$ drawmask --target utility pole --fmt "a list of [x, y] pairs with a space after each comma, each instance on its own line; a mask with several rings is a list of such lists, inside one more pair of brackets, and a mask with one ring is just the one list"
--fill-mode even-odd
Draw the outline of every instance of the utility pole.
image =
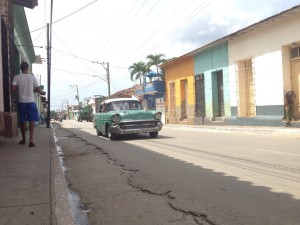
[[50, 105], [51, 101], [50, 97], [51, 87], [51, 58], [50, 47], [51, 49], [50, 42], [50, 35], [49, 22], [47, 25], [47, 75], [48, 73], [47, 80], [48, 102], [47, 113], [47, 117], [46, 124], [48, 129], [50, 126], [50, 111], [51, 113]]
[[104, 62], [100, 63], [97, 61], [98, 62], [92, 61], [92, 63], [96, 63], [102, 65], [105, 70], [106, 70], [107, 78], [106, 83], [107, 81], [108, 87], [108, 98], [109, 100], [111, 95], [110, 88], [110, 77], [109, 66], [109, 62], [106, 63], [106, 68], [104, 64], [105, 64]]
[[50, 97], [51, 89], [51, 59], [52, 37], [52, 24], [53, 6], [53, 0], [51, 0], [50, 20], [50, 26], [48, 22], [47, 25], [47, 82], [48, 100], [47, 114], [46, 127], [49, 128], [50, 126], [50, 120], [51, 120], [50, 116], [51, 111], [50, 106], [51, 101]]
[[110, 91], [110, 77], [109, 66], [109, 62], [107, 62], [107, 66], [106, 70], [107, 72], [107, 76], [108, 90], [108, 99], [110, 99], [111, 92]]
[[78, 101], [78, 107], [79, 113], [78, 122], [80, 120], [81, 114], [80, 101], [79, 96], [78, 85], [69, 85], [69, 86], [74, 88], [76, 91], [77, 95], [75, 97]]

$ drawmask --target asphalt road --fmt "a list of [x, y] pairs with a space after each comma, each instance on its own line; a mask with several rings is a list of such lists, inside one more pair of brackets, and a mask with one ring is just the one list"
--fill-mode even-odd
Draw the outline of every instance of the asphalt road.
[[134, 135], [122, 138], [116, 141], [111, 141], [104, 137], [97, 136], [92, 124], [87, 122], [63, 121], [61, 128], [54, 124], [55, 133], [59, 140], [58, 145], [63, 149], [64, 161], [67, 168], [66, 176], [73, 191], [78, 192], [82, 202], [82, 208], [88, 212], [90, 224], [121, 225], [200, 224], [227, 225], [300, 225], [300, 136], [249, 134], [239, 132], [222, 132], [199, 129], [164, 127], [155, 140], [147, 135]]

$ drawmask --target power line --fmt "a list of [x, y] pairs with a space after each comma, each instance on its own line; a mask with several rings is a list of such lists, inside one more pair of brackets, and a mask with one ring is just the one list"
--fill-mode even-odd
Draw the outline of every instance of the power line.
[[[157, 32], [158, 32], [163, 29], [162, 27], [158, 26], [156, 30], [151, 33], [153, 34], [147, 34], [148, 38], [141, 43], [140, 44], [140, 45], [136, 47], [136, 49], [140, 49], [145, 45], [147, 44], [145, 43], [149, 43], [150, 40], [154, 38], [152, 37], [155, 36]], [[179, 6], [177, 10], [172, 14], [176, 16], [177, 16], [185, 11], [183, 10], [188, 7], [188, 5], [194, 0], [187, 0], [187, 1], [183, 3], [183, 4]], [[168, 19], [167, 23], [164, 23], [164, 27], [170, 26], [168, 25], [170, 22], [170, 21], [174, 21], [174, 17], [173, 16]], [[134, 52], [136, 52], [135, 50]]]
[[91, 62], [91, 63], [94, 61], [87, 59], [83, 58], [70, 53], [65, 52], [61, 50], [54, 48], [53, 49], [59, 52], [73, 57], [84, 61]]
[[[148, 13], [144, 15], [144, 16], [140, 21], [139, 19], [139, 23], [131, 30], [135, 31], [148, 16], [157, 6], [160, 2], [160, 0], [158, 0], [154, 5], [148, 12]], [[126, 37], [123, 38], [123, 42], [119, 43], [119, 44], [114, 46], [115, 48], [116, 49], [111, 52], [110, 53], [107, 57], [109, 58], [109, 56], [111, 56], [119, 47], [121, 45], [125, 42], [130, 35], [134, 34], [134, 32], [128, 32]]]
[[[171, 37], [185, 25], [197, 15], [203, 10], [210, 4], [215, 0], [210, 0], [209, 3], [208, 1], [204, 1], [204, 3], [200, 5], [201, 6], [197, 8], [191, 15], [191, 16], [186, 19], [183, 24], [177, 26], [161, 41], [151, 48], [154, 48], [161, 45], [163, 43], [169, 38]], [[208, 2], [207, 4], [205, 5], [206, 2]]]
[[[134, 12], [133, 14], [133, 12], [129, 13], [134, 15], [135, 16], [131, 17], [131, 20], [126, 24], [131, 24], [135, 17], [136, 18], [138, 16], [141, 11], [141, 10], [144, 6], [146, 2], [145, 0], [142, 5], [138, 8], [137, 13]], [[113, 44], [114, 42], [114, 46], [115, 45], [122, 35], [117, 35], [116, 39], [115, 37]], [[128, 26], [124, 26], [126, 27], [122, 30], [127, 29]], [[102, 54], [105, 55], [105, 54], [107, 51]]]
[[[51, 23], [54, 24], [63, 20], [79, 12], [89, 6], [99, 0], [94, 0], [94, 1], [89, 3], [86, 5], [85, 5], [77, 10], [59, 19]], [[14, 38], [16, 38], [21, 37], [26, 35], [30, 35], [30, 34], [40, 30], [43, 29], [44, 29], [47, 27], [45, 26], [38, 28], [29, 32], [22, 34]], [[51, 16], [52, 18], [52, 15]]]
[[[87, 60], [77, 56], [75, 57], [75, 56], [69, 48], [58, 36], [54, 31], [54, 33], [57, 38], [61, 43], [71, 54], [69, 54], [70, 56], [77, 58], [75, 59], [79, 59], [93, 63], [91, 62], [93, 61]], [[79, 60], [80, 63], [85, 67], [94, 73], [98, 73], [96, 72], [81, 61]]]
[[77, 10], [72, 13], [71, 13], [66, 16], [62, 17], [62, 18], [57, 20], [53, 22], [53, 24], [61, 21], [77, 13], [82, 10], [91, 5], [97, 1], [99, 0], [94, 0], [94, 1], [89, 3], [81, 8]]
[[[63, 69], [55, 68], [51, 67], [52, 71], [53, 70], [59, 71], [67, 73], [74, 75], [89, 76], [93, 77], [94, 76], [96, 75], [99, 76], [98, 74], [88, 74], [80, 73], [72, 71], [68, 71]], [[46, 67], [45, 65], [41, 64], [40, 66], [42, 67]], [[106, 76], [105, 74], [101, 74], [102, 76]]]
[[[215, 0], [209, 0], [211, 1], [205, 0], [202, 4], [193, 11], [189, 16], [184, 19], [183, 23], [182, 23], [178, 25], [173, 29], [166, 35], [157, 42], [151, 47], [147, 50], [146, 50], [144, 54], [146, 54], [152, 50], [150, 49], [154, 49], [159, 46], [171, 37], [177, 32], [192, 19], [202, 11]], [[135, 50], [133, 54], [130, 56], [135, 55], [139, 52]], [[204, 4], [207, 3], [206, 5]]]
[[[109, 41], [107, 45], [108, 46], [111, 44], [109, 43], [114, 43], [114, 38], [117, 31], [120, 30], [120, 29], [127, 19], [130, 14], [131, 14], [133, 9], [139, 0], [136, 0], [135, 2], [127, 13], [125, 17], [122, 21], [121, 24], [117, 26], [117, 27], [114, 31], [112, 35], [110, 35], [110, 37], [108, 39]], [[97, 58], [99, 54], [106, 46], [105, 46], [96, 54], [96, 58]], [[104, 53], [105, 55], [105, 50]]]
[[[59, 52], [73, 57], [78, 59], [92, 63], [93, 63], [93, 60], [83, 58], [70, 53], [68, 53], [58, 49], [52, 47], [52, 49], [53, 49]], [[128, 67], [126, 67], [118, 66], [110, 65], [110, 67], [120, 68], [121, 69], [126, 69], [127, 71]]]

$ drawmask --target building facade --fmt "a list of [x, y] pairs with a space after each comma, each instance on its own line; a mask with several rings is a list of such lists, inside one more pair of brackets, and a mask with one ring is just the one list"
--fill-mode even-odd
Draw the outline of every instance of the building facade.
[[37, 4], [37, 1], [31, 0], [24, 0], [20, 1], [16, 0], [0, 0], [0, 28], [1, 32], [0, 43], [1, 48], [0, 57], [0, 136], [12, 137], [17, 135], [18, 120], [17, 119], [17, 106], [18, 100], [17, 93], [11, 93], [11, 86], [12, 80], [15, 75], [20, 73], [19, 65], [23, 61], [27, 61], [30, 65], [34, 62], [36, 58], [26, 18], [24, 7], [34, 8]]
[[[285, 118], [284, 105], [284, 95], [287, 89], [295, 90], [296, 96], [294, 111], [294, 121], [300, 120], [300, 32], [298, 28], [300, 20], [300, 5], [290, 9], [261, 21], [227, 36], [217, 40], [171, 61], [164, 63], [161, 67], [165, 69], [167, 109], [167, 123], [178, 124], [185, 116], [182, 105], [183, 100], [188, 99], [188, 104], [191, 108], [187, 112], [188, 124], [249, 125], [282, 126]], [[188, 79], [188, 74], [193, 74], [193, 79]], [[300, 126], [298, 122], [294, 125]]]
[[[231, 116], [230, 101], [230, 90], [228, 64], [228, 45], [226, 41], [222, 43], [216, 43], [209, 45], [198, 53], [194, 51], [194, 60], [195, 64], [194, 71], [196, 78], [197, 88], [199, 85], [200, 90], [196, 91], [197, 112], [201, 111], [205, 111], [204, 115], [202, 114], [196, 113], [196, 117], [201, 117], [197, 118], [196, 123], [202, 122], [199, 119], [204, 116], [206, 123], [210, 123], [212, 121], [222, 121], [223, 118]], [[201, 77], [203, 79], [204, 87], [201, 86], [201, 84], [198, 85], [200, 79], [197, 77]], [[203, 103], [205, 110], [200, 107], [204, 99], [205, 103]], [[201, 90], [201, 87], [205, 89]]]
[[165, 122], [172, 124], [195, 124], [195, 87], [194, 64], [194, 57], [185, 55], [169, 62], [163, 64], [162, 67], [165, 72], [166, 98], [165, 107]]
[[[296, 93], [297, 98], [295, 106], [294, 115], [296, 118], [300, 118], [299, 109], [299, 86], [300, 62], [299, 58], [300, 36], [300, 32], [298, 26], [300, 19], [300, 6], [274, 16], [252, 26], [237, 33], [229, 39], [229, 68], [231, 76], [232, 116], [230, 124], [243, 124], [250, 125], [254, 124], [271, 125], [282, 125], [282, 119], [284, 116], [284, 94], [287, 89], [293, 89]], [[293, 55], [294, 51], [299, 52]]]

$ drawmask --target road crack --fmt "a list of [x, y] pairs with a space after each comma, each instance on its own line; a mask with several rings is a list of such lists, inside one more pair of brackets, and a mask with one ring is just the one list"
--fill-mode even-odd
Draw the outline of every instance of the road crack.
[[[166, 196], [166, 200], [169, 207], [173, 210], [177, 212], [182, 213], [182, 218], [170, 221], [170, 223], [178, 221], [183, 222], [189, 217], [191, 219], [197, 224], [202, 225], [218, 225], [210, 220], [206, 214], [192, 211], [183, 209], [176, 205], [172, 202], [177, 198], [172, 194], [172, 190], [167, 190], [162, 192], [158, 192], [151, 190], [148, 188], [142, 187], [136, 184], [134, 184], [133, 179], [140, 170], [129, 168], [123, 163], [118, 162], [118, 160], [111, 157], [109, 153], [104, 151], [104, 150], [95, 144], [89, 142], [83, 138], [76, 135], [76, 133], [60, 127], [59, 129], [71, 133], [67, 135], [63, 135], [60, 139], [67, 138], [74, 138], [78, 139], [88, 145], [92, 146], [100, 152], [106, 158], [105, 162], [109, 164], [120, 168], [124, 171], [129, 172], [129, 176], [127, 180], [128, 185], [132, 188], [123, 192], [112, 195], [111, 198], [116, 198], [120, 196], [124, 195], [135, 190], [142, 193], [150, 195], [161, 196], [163, 197]], [[87, 152], [81, 153], [74, 155], [68, 155], [64, 157], [82, 156], [87, 154], [94, 153], [94, 151]], [[83, 204], [81, 201], [82, 210], [88, 211], [93, 209], [89, 209], [90, 204]], [[72, 185], [69, 185], [69, 188], [72, 189]], [[121, 173], [122, 176], [126, 173]], [[105, 197], [104, 201], [108, 200]]]

